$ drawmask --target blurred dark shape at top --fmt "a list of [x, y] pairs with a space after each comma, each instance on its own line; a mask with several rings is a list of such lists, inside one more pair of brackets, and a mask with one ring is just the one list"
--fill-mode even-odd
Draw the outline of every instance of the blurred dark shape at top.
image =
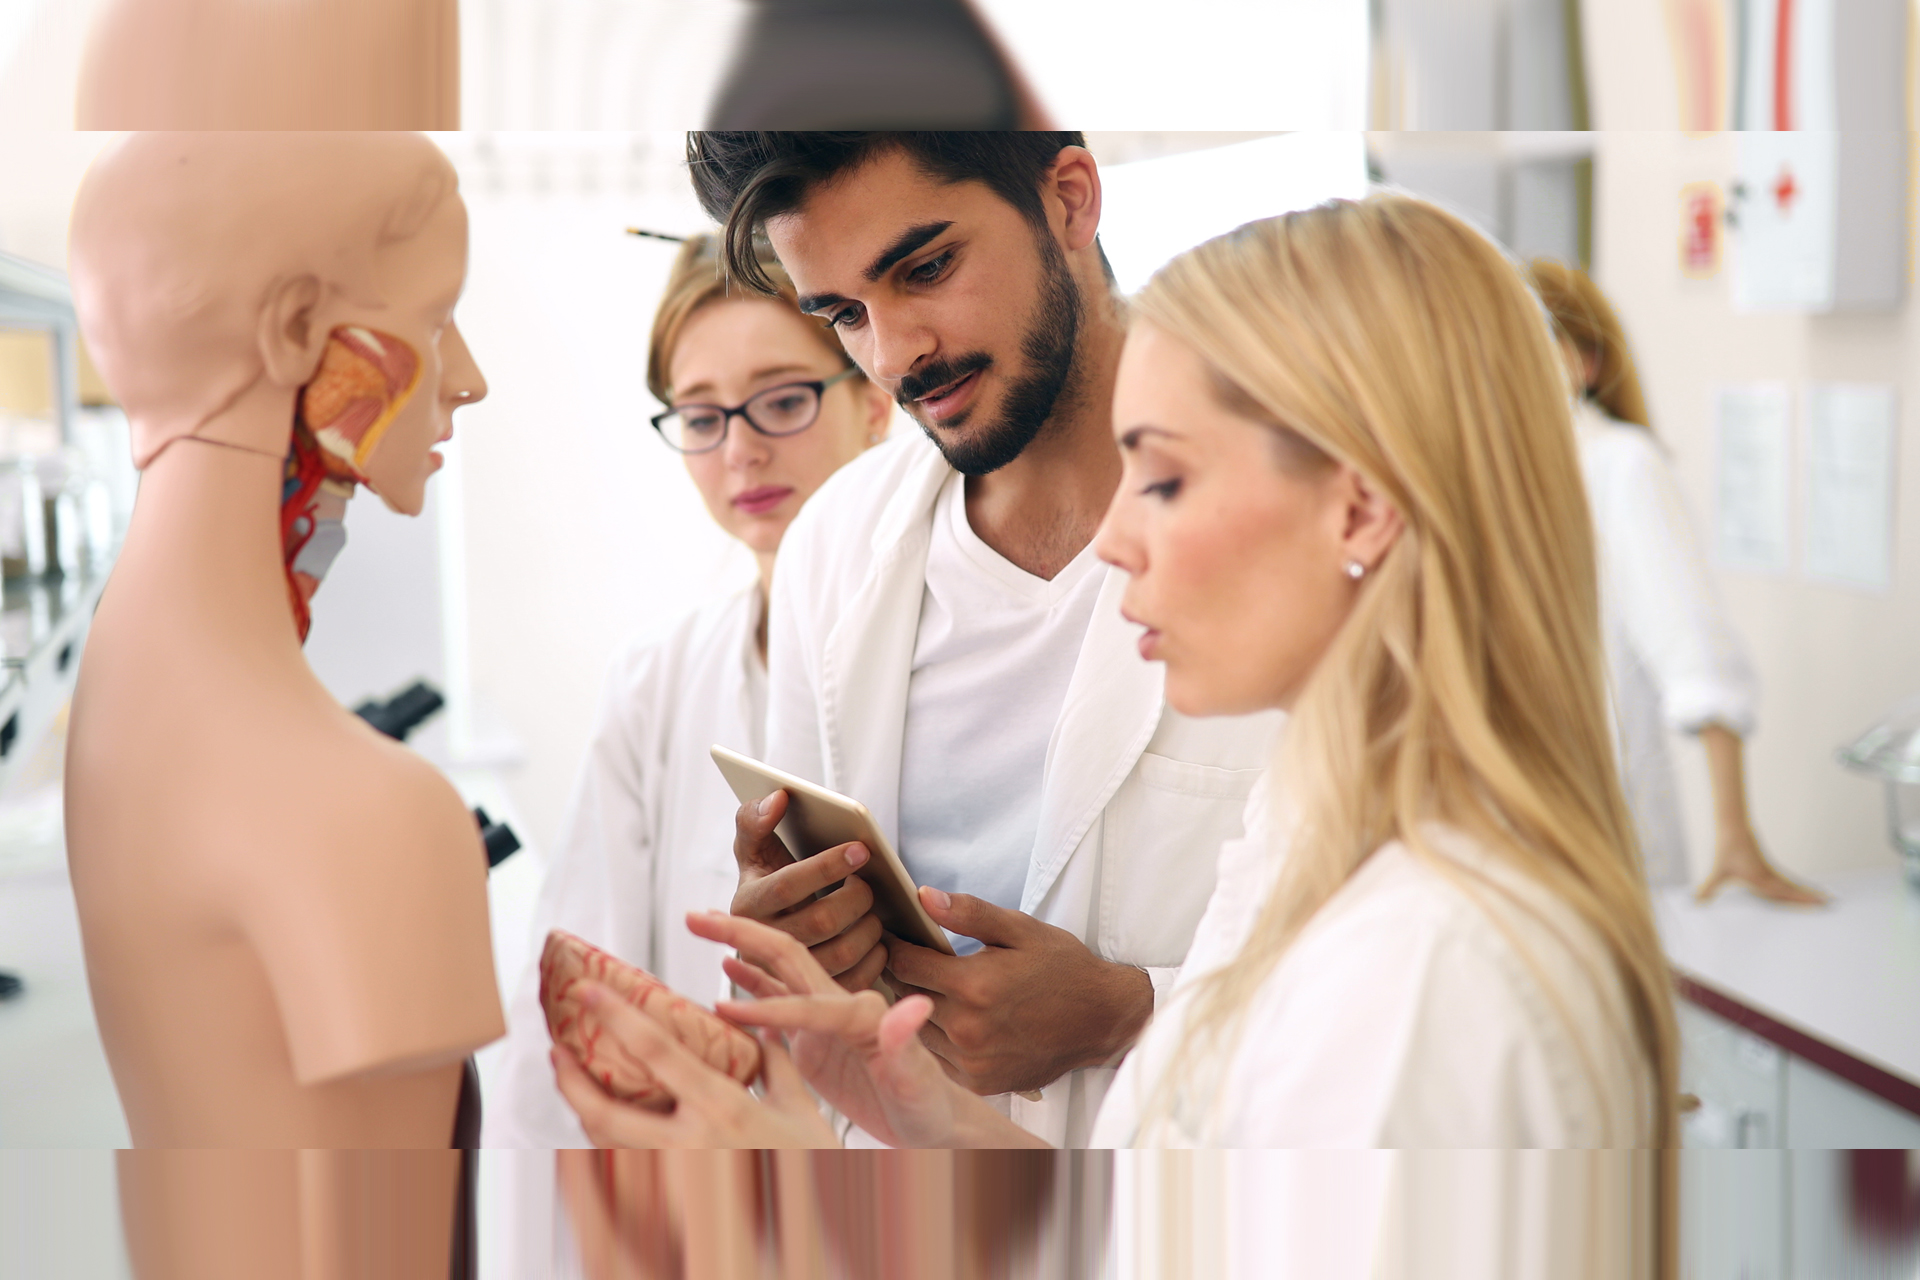
[[955, 128], [996, 130], [1040, 127], [1039, 113], [1015, 69], [965, 0], [752, 0], [753, 12], [742, 45], [716, 97], [708, 127], [715, 129]]

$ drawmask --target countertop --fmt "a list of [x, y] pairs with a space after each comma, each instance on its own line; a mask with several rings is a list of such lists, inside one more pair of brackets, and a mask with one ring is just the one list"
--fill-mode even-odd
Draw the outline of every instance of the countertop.
[[1820, 886], [1832, 895], [1828, 906], [1801, 909], [1764, 902], [1742, 891], [1727, 892], [1704, 906], [1695, 904], [1688, 889], [1666, 890], [1655, 894], [1656, 916], [1669, 958], [1679, 975], [1920, 1089], [1920, 892], [1907, 885], [1892, 862], [1887, 867], [1822, 876]]

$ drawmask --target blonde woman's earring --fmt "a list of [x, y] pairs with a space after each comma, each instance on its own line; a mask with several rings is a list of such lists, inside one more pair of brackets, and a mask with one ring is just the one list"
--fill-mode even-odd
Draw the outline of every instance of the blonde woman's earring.
[[1344, 566], [1346, 575], [1356, 582], [1363, 578], [1367, 570], [1365, 565], [1356, 559], [1349, 559]]

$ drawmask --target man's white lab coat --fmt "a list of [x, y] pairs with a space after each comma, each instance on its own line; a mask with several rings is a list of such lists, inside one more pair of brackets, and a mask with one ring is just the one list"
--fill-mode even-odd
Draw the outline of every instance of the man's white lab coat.
[[[1214, 886], [1217, 851], [1241, 831], [1241, 808], [1268, 758], [1279, 714], [1195, 721], [1165, 708], [1162, 668], [1138, 657], [1136, 630], [1119, 615], [1126, 575], [1109, 568], [1047, 752], [1038, 832], [1019, 909], [1076, 935], [1101, 957], [1147, 970], [1157, 999], [1170, 987]], [[930, 440], [906, 431], [842, 469], [811, 498], [783, 540], [770, 608], [768, 762], [859, 800], [871, 810], [889, 841], [898, 842], [904, 720], [936, 499], [952, 472]], [[1040, 1101], [1011, 1098], [1013, 1120], [1057, 1146], [1084, 1146], [1113, 1068], [1079, 1070], [1046, 1087]]]

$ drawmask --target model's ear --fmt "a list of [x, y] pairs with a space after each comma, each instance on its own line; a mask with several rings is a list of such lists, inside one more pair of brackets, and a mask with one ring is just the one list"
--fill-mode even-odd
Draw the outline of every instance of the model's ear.
[[329, 332], [315, 317], [322, 292], [320, 282], [313, 275], [300, 275], [281, 280], [273, 286], [260, 315], [257, 340], [266, 374], [273, 383], [289, 387], [305, 386], [316, 374]]

